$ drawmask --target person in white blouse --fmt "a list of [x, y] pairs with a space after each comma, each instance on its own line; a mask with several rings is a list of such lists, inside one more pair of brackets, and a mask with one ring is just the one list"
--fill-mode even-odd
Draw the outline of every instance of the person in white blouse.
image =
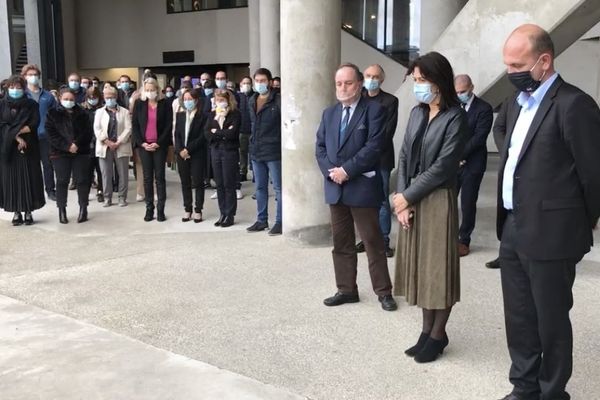
[[[127, 206], [128, 176], [129, 159], [132, 155], [131, 134], [131, 118], [128, 109], [122, 107], [117, 104], [118, 91], [113, 87], [106, 87], [103, 92], [106, 106], [99, 108], [96, 112], [94, 120], [94, 131], [96, 138], [96, 155], [99, 159], [103, 182], [112, 182], [114, 170], [113, 165], [115, 165], [118, 176], [118, 204], [122, 207]], [[103, 207], [110, 207], [112, 203], [113, 188], [111, 184], [106, 184], [104, 190], [105, 203]]]

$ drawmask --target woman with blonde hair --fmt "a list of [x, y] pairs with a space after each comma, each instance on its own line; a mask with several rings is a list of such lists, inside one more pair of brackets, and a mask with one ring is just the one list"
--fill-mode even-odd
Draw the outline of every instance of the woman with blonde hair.
[[217, 196], [220, 212], [220, 218], [215, 222], [215, 226], [228, 227], [234, 224], [234, 218], [237, 208], [236, 188], [238, 179], [239, 163], [239, 136], [241, 121], [241, 113], [237, 108], [233, 94], [227, 90], [216, 90], [214, 96], [215, 109], [211, 113], [208, 120], [205, 133], [211, 149], [211, 159], [214, 176], [217, 187]]
[[161, 222], [167, 220], [164, 211], [166, 199], [165, 165], [167, 154], [167, 150], [172, 141], [172, 111], [166, 101], [159, 97], [160, 89], [157, 80], [153, 78], [146, 78], [143, 84], [140, 97], [134, 104], [132, 116], [132, 132], [138, 155], [142, 164], [144, 188], [146, 208], [145, 221], [151, 221], [154, 217], [155, 206], [154, 201], [154, 183], [156, 183], [157, 193], [157, 220]]

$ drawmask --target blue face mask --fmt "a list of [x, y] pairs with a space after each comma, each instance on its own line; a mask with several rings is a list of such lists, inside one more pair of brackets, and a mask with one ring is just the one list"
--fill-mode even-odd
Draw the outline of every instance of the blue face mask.
[[89, 98], [91, 99], [87, 99], [87, 102], [92, 106], [96, 106], [98, 104], [99, 100], [98, 98]]
[[71, 109], [75, 106], [75, 102], [71, 100], [61, 100], [61, 105], [66, 109]]
[[120, 85], [120, 89], [124, 91], [128, 91], [130, 87], [130, 83], [128, 82], [122, 82]]
[[215, 82], [218, 88], [221, 89], [225, 89], [226, 87], [226, 80], [218, 79], [214, 81]]
[[268, 84], [266, 83], [260, 83], [256, 82], [255, 85], [255, 91], [262, 95], [266, 94], [268, 91]]
[[186, 110], [191, 111], [195, 108], [196, 104], [195, 100], [184, 100], [183, 104], [186, 109]]
[[169, 98], [173, 97], [174, 93], [173, 91], [166, 91], [165, 94], [166, 97]]
[[115, 108], [117, 105], [117, 100], [114, 98], [106, 98], [105, 101], [106, 107], [111, 108]]
[[415, 82], [413, 91], [415, 96], [418, 101], [422, 103], [429, 104], [436, 98], [437, 94], [432, 92], [431, 88], [431, 84], [427, 83], [419, 84]]
[[24, 93], [23, 89], [11, 88], [9, 88], [8, 91], [9, 96], [14, 99], [18, 99], [22, 98]]
[[213, 92], [213, 89], [211, 88], [206, 88], [205, 87], [204, 92], [206, 96], [210, 96]]
[[69, 81], [69, 88], [76, 91], [80, 89], [80, 82], [76, 81]]
[[469, 92], [466, 92], [458, 94], [458, 97], [461, 103], [463, 104], [467, 104], [472, 94]]
[[374, 91], [380, 88], [380, 84], [379, 80], [377, 80], [368, 78], [364, 80], [364, 85], [363, 83], [364, 88], [368, 90], [369, 91]]

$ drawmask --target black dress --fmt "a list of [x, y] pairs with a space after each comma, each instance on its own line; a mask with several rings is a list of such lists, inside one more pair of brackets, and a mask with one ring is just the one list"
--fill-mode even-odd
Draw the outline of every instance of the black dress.
[[[8, 96], [0, 101], [0, 208], [10, 212], [30, 212], [42, 208], [45, 204], [43, 178], [40, 161], [39, 143], [37, 133], [37, 128], [39, 124], [39, 111], [37, 103], [33, 100], [25, 98], [13, 99]], [[27, 144], [26, 150], [18, 151], [16, 136], [23, 126], [27, 126], [32, 130], [28, 133], [20, 135]]]

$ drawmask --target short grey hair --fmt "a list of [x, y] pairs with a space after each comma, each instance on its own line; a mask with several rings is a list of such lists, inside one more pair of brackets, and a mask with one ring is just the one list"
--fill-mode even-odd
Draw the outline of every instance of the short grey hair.
[[114, 86], [110, 85], [103, 89], [103, 94], [106, 98], [107, 93], [108, 94], [116, 96], [118, 95], [118, 91], [117, 90]]

